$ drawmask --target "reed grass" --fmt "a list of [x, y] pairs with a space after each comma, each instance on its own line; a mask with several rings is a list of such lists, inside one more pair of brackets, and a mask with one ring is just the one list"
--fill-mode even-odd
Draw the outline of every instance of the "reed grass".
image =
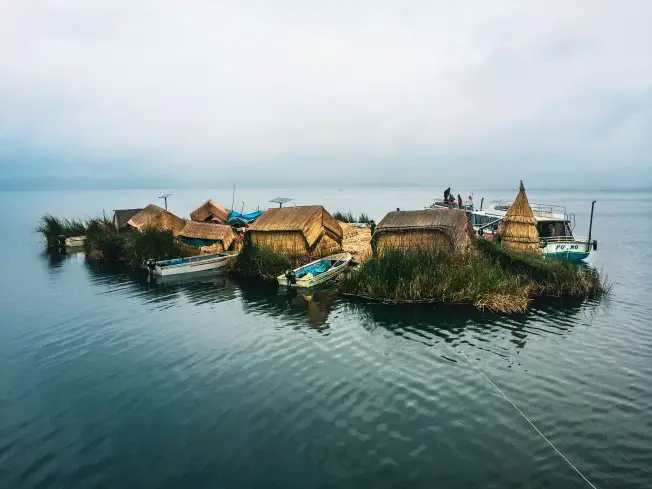
[[357, 222], [360, 223], [369, 224], [371, 221], [370, 217], [365, 213], [361, 213], [359, 217]]
[[84, 242], [84, 250], [87, 258], [95, 260], [102, 260], [112, 262], [123, 261], [125, 253], [125, 237], [117, 231], [111, 222], [106, 219], [99, 218], [89, 219], [86, 234], [86, 238]]
[[348, 213], [343, 213], [338, 210], [333, 214], [333, 218], [339, 221], [349, 223], [369, 223], [372, 221], [366, 213], [361, 213], [357, 219], [355, 217], [351, 211], [346, 212]]
[[230, 273], [237, 276], [250, 279], [258, 279], [268, 281], [274, 281], [280, 275], [284, 273], [289, 269], [294, 269], [306, 263], [308, 259], [302, 255], [290, 255], [278, 253], [265, 248], [261, 248], [256, 246], [245, 246], [237, 256], [230, 268]]
[[346, 294], [393, 303], [408, 302], [442, 302], [471, 304], [478, 308], [507, 313], [524, 312], [535, 296], [547, 296], [582, 298], [596, 297], [608, 292], [608, 285], [601, 280], [598, 272], [588, 267], [579, 267], [572, 264], [547, 260], [537, 255], [524, 255], [505, 251], [491, 244], [491, 248], [480, 247], [467, 253], [449, 254], [438, 254], [422, 251], [410, 251], [388, 250], [378, 257], [373, 258], [345, 276], [340, 283], [340, 291]]
[[529, 288], [523, 286], [518, 277], [508, 273], [500, 267], [493, 266], [485, 257], [479, 254], [435, 254], [423, 251], [402, 251], [389, 249], [378, 257], [373, 258], [345, 276], [339, 286], [343, 293], [394, 303], [405, 302], [443, 302], [472, 304], [478, 307], [503, 312], [518, 312], [527, 309]]
[[179, 257], [187, 255], [184, 249], [174, 236], [170, 230], [145, 229], [141, 232], [128, 233], [124, 234], [124, 261], [133, 266], [138, 266], [148, 259], [161, 260]]
[[590, 298], [600, 297], [610, 292], [611, 286], [606, 278], [602, 278], [599, 271], [582, 263], [574, 263], [563, 260], [557, 260], [545, 258], [540, 254], [514, 251], [486, 240], [479, 240], [477, 244], [479, 250], [497, 265], [516, 275], [528, 280], [537, 295], [559, 297]]
[[37, 227], [36, 231], [42, 235], [46, 242], [50, 245], [56, 243], [59, 236], [63, 236], [67, 238], [71, 237], [84, 236], [87, 228], [87, 223], [78, 219], [71, 219], [61, 218], [48, 214], [46, 214], [41, 218]]
[[119, 233], [110, 221], [103, 219], [91, 219], [88, 224], [87, 232], [84, 247], [86, 255], [89, 259], [113, 262], [123, 262], [132, 267], [138, 267], [147, 259], [161, 260], [183, 256], [183, 251], [181, 246], [170, 231], [162, 231], [151, 229], [146, 229], [141, 232]]

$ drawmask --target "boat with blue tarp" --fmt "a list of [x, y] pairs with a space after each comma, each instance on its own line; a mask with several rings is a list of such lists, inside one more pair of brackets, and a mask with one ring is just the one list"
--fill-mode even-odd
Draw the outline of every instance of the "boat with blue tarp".
[[284, 274], [277, 277], [278, 283], [281, 285], [291, 287], [313, 287], [325, 283], [334, 278], [345, 270], [351, 261], [353, 257], [350, 253], [338, 253], [312, 262], [293, 270], [289, 270]]

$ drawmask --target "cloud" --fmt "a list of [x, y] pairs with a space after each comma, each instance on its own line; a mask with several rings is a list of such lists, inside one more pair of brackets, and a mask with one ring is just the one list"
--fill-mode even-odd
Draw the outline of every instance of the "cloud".
[[419, 2], [263, 2], [78, 0], [54, 1], [5, 0], [0, 8], [0, 143], [23, 150], [11, 152], [0, 164], [30, 166], [39, 154], [71, 174], [88, 175], [116, 164], [127, 175], [155, 171], [181, 178], [212, 172], [239, 179], [325, 178], [340, 171], [358, 178], [373, 169], [375, 180], [394, 179], [398, 164], [414, 173], [400, 177], [418, 182], [420, 171], [472, 174], [484, 181], [511, 176], [529, 160], [552, 175], [572, 164], [582, 171], [596, 167], [606, 174], [616, 161], [637, 168], [650, 168], [652, 104], [652, 33], [648, 28], [652, 5], [645, 1]]

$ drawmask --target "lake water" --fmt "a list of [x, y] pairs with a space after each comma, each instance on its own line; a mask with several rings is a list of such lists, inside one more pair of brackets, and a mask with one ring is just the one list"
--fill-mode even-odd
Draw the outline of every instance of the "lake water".
[[[56, 260], [44, 256], [34, 228], [43, 212], [64, 216], [96, 216], [115, 208], [140, 207], [156, 201], [157, 191], [0, 192], [3, 224], [0, 228], [0, 488], [9, 488], [372, 488], [577, 488], [590, 487], [487, 380], [491, 379], [596, 488], [652, 488], [652, 192], [608, 192], [529, 192], [530, 201], [564, 204], [578, 216], [576, 234], [587, 234], [591, 199], [597, 201], [593, 234], [600, 244], [588, 263], [602, 269], [615, 284], [610, 298], [599, 302], [541, 304], [525, 315], [500, 316], [459, 307], [391, 307], [349, 302], [329, 292], [288, 296], [274, 288], [241, 284], [219, 276], [195, 282], [154, 284], [141, 277], [87, 264], [82, 254]], [[393, 208], [419, 208], [432, 202], [433, 192], [424, 189], [293, 189], [237, 190], [236, 209], [251, 210], [280, 194], [293, 197], [301, 204], [323, 203], [329, 210], [367, 212], [377, 220]], [[231, 205], [231, 190], [173, 191], [169, 209], [183, 217], [207, 197]], [[475, 200], [514, 197], [513, 190], [474, 191]]]

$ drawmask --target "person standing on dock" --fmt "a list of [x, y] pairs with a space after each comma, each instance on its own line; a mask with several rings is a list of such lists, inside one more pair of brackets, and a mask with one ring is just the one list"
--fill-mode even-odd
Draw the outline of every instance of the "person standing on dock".
[[458, 194], [457, 199], [458, 203], [458, 207], [461, 209], [463, 209], [463, 200], [462, 202], [461, 194]]

